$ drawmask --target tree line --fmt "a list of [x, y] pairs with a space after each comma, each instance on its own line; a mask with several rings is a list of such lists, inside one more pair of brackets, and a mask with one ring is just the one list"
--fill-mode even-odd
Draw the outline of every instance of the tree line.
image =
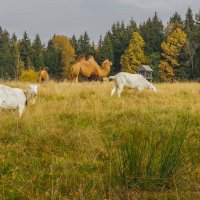
[[105, 59], [109, 59], [113, 64], [110, 74], [114, 74], [120, 71], [127, 71], [133, 73], [137, 73], [138, 67], [142, 64], [148, 64], [154, 71], [154, 80], [157, 81], [163, 80], [167, 81], [180, 80], [192, 80], [200, 78], [200, 12], [194, 14], [189, 7], [183, 20], [179, 13], [175, 12], [165, 27], [156, 13], [138, 26], [132, 18], [126, 26], [123, 21], [114, 23], [111, 28], [104, 37], [100, 36], [98, 44], [92, 43], [87, 31], [77, 38], [74, 34], [71, 38], [61, 35], [54, 35], [49, 41], [47, 45], [43, 44], [38, 33], [32, 41], [25, 30], [22, 39], [18, 39], [16, 34], [10, 35], [7, 30], [3, 30], [0, 26], [0, 79], [18, 79], [22, 71], [31, 69], [37, 71], [46, 66], [49, 68], [49, 74], [56, 80], [70, 78], [70, 67], [75, 62], [76, 58], [82, 55], [88, 56], [92, 55], [100, 65]]

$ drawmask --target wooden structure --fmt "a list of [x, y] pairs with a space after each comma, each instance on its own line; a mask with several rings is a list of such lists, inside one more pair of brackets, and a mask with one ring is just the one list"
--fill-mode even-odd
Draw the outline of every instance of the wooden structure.
[[152, 82], [153, 77], [152, 76], [153, 71], [150, 67], [149, 65], [143, 65], [138, 69], [138, 73], [144, 76], [148, 81]]

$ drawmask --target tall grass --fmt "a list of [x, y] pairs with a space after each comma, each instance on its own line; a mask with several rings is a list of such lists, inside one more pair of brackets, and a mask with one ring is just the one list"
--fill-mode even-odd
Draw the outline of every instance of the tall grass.
[[[199, 153], [200, 147], [200, 100], [200, 85], [196, 83], [157, 84], [158, 91], [157, 95], [148, 91], [138, 92], [134, 90], [123, 91], [122, 98], [109, 98], [113, 83], [90, 83], [74, 84], [49, 82], [48, 84], [42, 84], [39, 88], [39, 94], [35, 105], [29, 104], [22, 119], [18, 118], [17, 113], [11, 112], [0, 112], [0, 199], [64, 199], [141, 199], [199, 199], [200, 175], [199, 171], [200, 159]], [[4, 84], [16, 87], [25, 88], [28, 83], [8, 82]]]
[[[156, 190], [164, 190], [164, 188], [169, 189], [175, 187], [174, 182], [175, 177], [177, 182], [183, 177], [180, 173], [182, 168], [187, 160], [185, 154], [184, 156], [183, 148], [186, 144], [186, 140], [188, 133], [189, 120], [188, 115], [182, 119], [177, 121], [175, 127], [169, 132], [163, 132], [159, 135], [146, 133], [140, 134], [137, 133], [137, 129], [131, 131], [128, 135], [123, 138], [121, 143], [119, 144], [118, 149], [112, 156], [113, 173], [113, 177], [115, 184], [119, 185], [123, 185], [129, 188], [133, 186], [142, 190], [149, 190], [151, 191], [153, 187], [155, 191]], [[135, 124], [134, 129], [138, 126]]]

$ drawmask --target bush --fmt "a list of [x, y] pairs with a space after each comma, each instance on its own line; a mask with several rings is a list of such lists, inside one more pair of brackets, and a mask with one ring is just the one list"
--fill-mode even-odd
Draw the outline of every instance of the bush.
[[30, 82], [37, 82], [38, 78], [38, 73], [35, 71], [31, 69], [29, 70], [23, 70], [19, 78], [20, 81], [27, 82], [25, 81]]

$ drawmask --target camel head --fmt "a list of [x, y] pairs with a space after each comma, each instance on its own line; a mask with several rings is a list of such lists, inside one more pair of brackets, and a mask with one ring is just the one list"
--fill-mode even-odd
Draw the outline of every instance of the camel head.
[[113, 63], [111, 62], [107, 59], [102, 63], [102, 68], [106, 68], [111, 67]]
[[101, 68], [99, 70], [99, 76], [101, 77], [105, 77], [109, 74], [111, 65], [112, 65], [112, 61], [111, 63], [107, 58], [101, 65]]

